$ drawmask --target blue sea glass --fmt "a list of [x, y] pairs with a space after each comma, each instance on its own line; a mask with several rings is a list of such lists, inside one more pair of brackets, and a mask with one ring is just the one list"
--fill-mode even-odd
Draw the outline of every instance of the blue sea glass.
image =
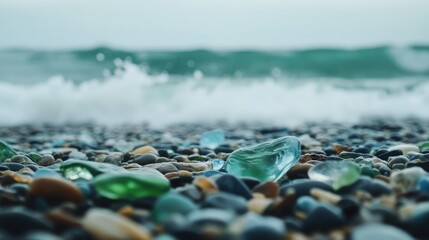
[[201, 135], [199, 143], [201, 147], [214, 148], [215, 148], [225, 142], [225, 134], [223, 130], [217, 129], [218, 130], [214, 130], [205, 132]]

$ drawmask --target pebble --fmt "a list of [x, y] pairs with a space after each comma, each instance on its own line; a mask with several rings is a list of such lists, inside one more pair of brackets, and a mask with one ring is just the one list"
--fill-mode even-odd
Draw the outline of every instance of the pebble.
[[141, 154], [151, 153], [157, 155], [158, 155], [158, 151], [154, 148], [151, 146], [142, 146], [140, 147], [139, 147], [133, 150], [131, 153], [132, 154], [138, 155], [138, 154], [142, 155]]
[[418, 146], [409, 144], [401, 144], [403, 145], [398, 145], [388, 148], [388, 152], [389, 151], [399, 150], [403, 152], [401, 153], [405, 155], [408, 154], [410, 152], [420, 152], [420, 150]]
[[383, 240], [413, 240], [414, 238], [405, 232], [394, 227], [387, 225], [379, 223], [372, 223], [356, 227], [352, 232], [351, 239], [356, 240], [382, 239]]
[[176, 193], [170, 193], [166, 194], [159, 198], [154, 207], [152, 213], [152, 217], [155, 222], [159, 223], [163, 223], [167, 221], [171, 218], [177, 216], [185, 218], [188, 215], [194, 211], [195, 211], [199, 208], [191, 200], [183, 196]]
[[88, 211], [85, 216], [82, 220], [82, 225], [95, 239], [100, 240], [130, 239], [151, 240], [153, 238], [148, 230], [132, 221], [120, 215], [107, 210], [94, 208]]
[[280, 187], [276, 182], [271, 181], [267, 181], [263, 183], [261, 183], [259, 184], [252, 189], [252, 192], [255, 193], [259, 193], [263, 194], [266, 198], [270, 198], [274, 199], [278, 196]]
[[204, 208], [214, 208], [230, 210], [236, 213], [237, 214], [243, 214], [247, 212], [248, 208], [246, 199], [235, 195], [223, 192], [218, 192], [220, 193], [214, 193], [209, 195], [202, 204], [201, 206]]
[[245, 199], [249, 199], [253, 197], [252, 196], [251, 192], [248, 188], [243, 182], [233, 175], [227, 174], [223, 175], [222, 175], [218, 178], [215, 181], [218, 187], [221, 191], [233, 194], [244, 197]]
[[77, 186], [72, 182], [65, 180], [61, 178], [45, 177], [40, 177], [33, 180], [29, 185], [30, 189], [29, 193], [31, 196], [38, 197], [42, 198], [50, 202], [57, 203], [70, 202], [79, 203], [83, 202], [84, 198], [83, 194]]
[[403, 170], [397, 171], [392, 172], [391, 177], [391, 184], [393, 188], [396, 192], [400, 194], [406, 193], [417, 190], [417, 185], [418, 179], [422, 176], [427, 174], [423, 169], [416, 167], [411, 167], [413, 168], [408, 168]]

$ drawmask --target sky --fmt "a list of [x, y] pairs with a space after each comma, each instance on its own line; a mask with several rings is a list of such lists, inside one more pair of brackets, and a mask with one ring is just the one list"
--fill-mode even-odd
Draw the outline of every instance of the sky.
[[394, 45], [420, 44], [429, 43], [429, 0], [259, 0], [120, 0], [0, 0], [0, 48], [17, 47], [51, 49], [90, 47], [101, 45], [129, 49], [185, 49], [198, 48], [221, 49], [280, 49], [318, 47], [353, 47], [385, 44]]

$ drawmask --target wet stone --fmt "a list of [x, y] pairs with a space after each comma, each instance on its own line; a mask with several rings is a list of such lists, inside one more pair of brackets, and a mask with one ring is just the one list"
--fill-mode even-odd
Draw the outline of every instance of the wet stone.
[[202, 204], [202, 208], [214, 208], [230, 210], [238, 214], [243, 214], [248, 211], [247, 210], [247, 203], [245, 198], [231, 194], [222, 192], [218, 192], [220, 193], [215, 193], [208, 196]]
[[39, 214], [28, 209], [20, 208], [13, 208], [9, 209], [4, 209], [0, 210], [0, 229], [11, 234], [19, 235], [34, 231], [52, 231], [53, 229], [52, 225], [48, 222]]
[[163, 223], [176, 215], [185, 218], [189, 214], [198, 209], [196, 205], [189, 199], [179, 194], [175, 193], [169, 193], [159, 198], [155, 205], [152, 213], [152, 217], [155, 222], [159, 223]]
[[156, 162], [157, 157], [158, 156], [152, 153], [145, 153], [147, 154], [135, 155], [133, 161], [132, 159], [131, 163], [136, 163], [142, 165], [151, 164]]
[[407, 233], [395, 227], [388, 225], [377, 223], [372, 223], [359, 226], [354, 229], [351, 234], [351, 238], [354, 240], [366, 240], [370, 239], [401, 240], [411, 240], [415, 239]]
[[251, 192], [249, 189], [243, 182], [233, 175], [227, 174], [225, 174], [216, 179], [216, 183], [218, 187], [221, 191], [241, 196], [247, 199], [249, 199], [252, 197]]
[[417, 190], [417, 185], [418, 179], [422, 176], [427, 174], [425, 171], [420, 168], [416, 167], [411, 167], [413, 168], [410, 168], [398, 171], [392, 172], [391, 177], [391, 184], [394, 190], [398, 193], [406, 193]]
[[301, 179], [303, 180], [296, 180], [289, 183], [285, 184], [280, 187], [280, 193], [283, 197], [290, 190], [294, 190], [296, 197], [298, 197], [306, 195], [310, 195], [310, 190], [314, 188], [317, 188], [332, 192], [333, 191], [334, 191], [332, 187], [329, 185], [323, 182], [306, 179]]
[[30, 184], [30, 190], [29, 194], [35, 197], [39, 197], [44, 199], [50, 202], [56, 203], [69, 202], [79, 203], [83, 201], [84, 197], [82, 193], [78, 187], [74, 183], [60, 178], [44, 177], [40, 177], [33, 180]]

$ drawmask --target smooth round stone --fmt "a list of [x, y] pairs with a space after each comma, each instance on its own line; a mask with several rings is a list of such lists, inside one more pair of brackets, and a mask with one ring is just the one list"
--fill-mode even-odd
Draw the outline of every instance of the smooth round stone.
[[316, 181], [307, 179], [303, 179], [301, 180], [296, 180], [292, 182], [285, 184], [280, 187], [280, 193], [283, 197], [289, 190], [293, 189], [295, 193], [296, 197], [298, 197], [306, 195], [310, 195], [310, 193], [311, 189], [316, 188], [332, 192], [333, 188], [327, 184], [319, 181]]
[[26, 156], [22, 155], [16, 155], [14, 156], [9, 160], [13, 163], [21, 163], [32, 162], [31, 159]]
[[304, 231], [309, 232], [327, 232], [334, 229], [341, 228], [345, 223], [344, 218], [340, 209], [334, 206], [327, 204], [321, 204], [312, 210], [304, 221], [303, 224]]
[[131, 172], [111, 174], [103, 174], [98, 176], [92, 180], [96, 191], [101, 196], [110, 199], [122, 199], [133, 200], [139, 198], [150, 196], [159, 196], [169, 191], [170, 189], [170, 184], [167, 178], [157, 171], [149, 168], [143, 168], [137, 172]]
[[129, 153], [133, 154], [138, 155], [136, 154], [141, 154], [152, 153], [156, 155], [158, 155], [158, 151], [154, 148], [150, 146], [141, 146], [143, 147], [139, 147], [135, 149], [131, 152]]
[[264, 195], [265, 197], [270, 198], [275, 198], [278, 196], [280, 187], [279, 186], [276, 182], [270, 181], [266, 181], [268, 182], [261, 183], [254, 187], [252, 191], [254, 193], [260, 193]]
[[247, 202], [245, 198], [231, 194], [223, 192], [219, 192], [219, 193], [210, 194], [201, 205], [202, 208], [212, 208], [225, 209], [230, 210], [238, 214], [243, 214], [247, 211], [248, 207], [247, 206]]
[[400, 163], [405, 164], [409, 162], [410, 160], [405, 156], [397, 156], [389, 158], [388, 166], [392, 167], [395, 164]]
[[221, 209], [213, 209], [207, 208], [209, 209], [202, 209], [195, 211], [188, 215], [187, 220], [188, 224], [196, 226], [203, 226], [207, 224], [210, 224], [224, 226], [228, 226], [228, 224], [232, 222], [232, 221], [235, 217], [234, 213], [230, 211]]
[[163, 223], [167, 221], [176, 215], [180, 217], [185, 217], [189, 214], [198, 209], [198, 207], [189, 199], [177, 193], [173, 192], [166, 194], [159, 198], [154, 207], [152, 213], [152, 217], [155, 222], [159, 223]]
[[259, 144], [249, 147], [240, 148], [231, 153], [228, 158], [225, 166], [228, 173], [238, 176], [247, 176], [256, 178], [261, 181], [272, 180], [277, 181], [293, 166], [299, 161], [301, 150], [301, 145], [297, 138], [288, 136], [279, 138]]
[[399, 229], [392, 226], [378, 223], [372, 223], [363, 225], [354, 228], [351, 234], [351, 240], [367, 240], [371, 239], [384, 240], [411, 240], [415, 239], [407, 233]]
[[149, 231], [142, 226], [120, 215], [110, 211], [102, 209], [92, 208], [94, 209], [89, 210], [85, 216], [82, 220], [82, 225], [91, 235], [97, 239], [113, 240], [118, 239], [134, 239], [149, 240], [153, 239]]
[[335, 189], [339, 189], [343, 187], [347, 186], [355, 182], [359, 178], [361, 174], [361, 170], [357, 165], [350, 162], [343, 161], [339, 162], [333, 161], [326, 161], [311, 168], [308, 173], [309, 178], [313, 180], [324, 182], [330, 185]]
[[272, 217], [265, 217], [254, 214], [247, 214], [244, 219], [245, 225], [243, 231], [241, 235], [243, 239], [250, 240], [259, 240], [264, 239], [277, 240], [281, 240], [285, 239], [286, 229], [284, 223], [280, 220], [276, 218]]
[[392, 150], [378, 156], [378, 157], [383, 160], [387, 160], [390, 158], [388, 157], [400, 156], [398, 155], [403, 155], [403, 154], [402, 150], [396, 149], [397, 150]]
[[105, 163], [107, 163], [115, 165], [120, 165], [121, 161], [120, 157], [113, 155], [109, 155], [105, 157], [103, 161]]
[[422, 176], [428, 174], [424, 170], [418, 167], [413, 167], [405, 169], [398, 171], [396, 171], [392, 172], [391, 177], [391, 184], [395, 191], [399, 193], [406, 193], [414, 191], [417, 189], [417, 185], [418, 179]]
[[1, 141], [0, 142], [0, 163], [9, 158], [11, 158], [17, 154], [14, 150], [5, 143]]
[[135, 163], [142, 165], [151, 164], [156, 162], [157, 157], [158, 156], [153, 153], [145, 153], [147, 154], [136, 155], [132, 161], [130, 162]]
[[401, 144], [403, 145], [398, 145], [388, 148], [388, 151], [401, 150], [404, 155], [405, 155], [410, 152], [420, 152], [420, 150], [418, 146], [409, 144]]
[[51, 155], [46, 155], [42, 156], [38, 162], [39, 165], [42, 166], [49, 166], [55, 164], [56, 162], [53, 156]]
[[5, 167], [6, 167], [10, 170], [16, 172], [22, 169], [23, 167], [24, 169], [24, 165], [19, 163], [13, 162], [6, 162], [1, 164], [0, 165], [0, 166]]
[[215, 182], [211, 179], [205, 177], [199, 176], [201, 177], [197, 177], [193, 182], [193, 184], [199, 188], [205, 195], [208, 195], [215, 192], [218, 192], [218, 188]]
[[310, 213], [319, 206], [320, 206], [320, 202], [319, 202], [313, 198], [308, 196], [302, 196], [297, 199], [297, 201], [295, 207], [297, 211], [301, 211], [306, 213], [308, 214]]
[[177, 172], [178, 170], [178, 168], [173, 163], [163, 162], [164, 163], [159, 163], [149, 164], [145, 165], [145, 167], [155, 169], [163, 174], [169, 173], [172, 172]]
[[234, 176], [230, 174], [225, 174], [216, 179], [216, 183], [218, 187], [221, 191], [241, 196], [247, 199], [251, 199], [252, 197], [251, 191], [248, 188], [241, 180]]
[[32, 211], [28, 209], [19, 208], [3, 209], [0, 212], [0, 229], [4, 231], [12, 234], [19, 235], [35, 231], [52, 231], [53, 229], [52, 225], [48, 222], [38, 213]]
[[343, 197], [337, 204], [337, 205], [341, 210], [344, 216], [348, 218], [350, 218], [358, 215], [360, 211], [360, 206], [358, 201], [350, 197]]
[[352, 194], [359, 190], [367, 192], [373, 196], [374, 197], [378, 197], [384, 195], [389, 195], [393, 193], [392, 187], [388, 184], [380, 180], [376, 179], [371, 179], [370, 177], [366, 176], [362, 176], [354, 183], [353, 184], [338, 190], [338, 193], [343, 195], [346, 194]]
[[429, 237], [429, 231], [427, 231], [427, 224], [429, 221], [429, 202], [424, 202], [417, 204], [413, 209], [411, 215], [407, 220], [407, 224], [412, 233], [413, 233], [419, 236]]
[[59, 170], [66, 178], [71, 180], [75, 180], [80, 178], [90, 180], [99, 175], [103, 173], [112, 173], [125, 172], [125, 170], [121, 167], [106, 163], [94, 162], [87, 161], [81, 160], [68, 160], [61, 163]]
[[61, 178], [44, 177], [40, 177], [33, 180], [30, 184], [30, 190], [29, 194], [33, 196], [42, 198], [50, 202], [58, 203], [67, 202], [81, 203], [84, 199], [83, 193], [80, 190], [74, 183]]
[[44, 177], [62, 178], [62, 176], [58, 173], [55, 171], [51, 169], [45, 168], [39, 168], [35, 173], [33, 176], [33, 179]]
[[86, 154], [78, 151], [72, 151], [69, 155], [69, 159], [82, 160], [87, 160], [88, 158]]

